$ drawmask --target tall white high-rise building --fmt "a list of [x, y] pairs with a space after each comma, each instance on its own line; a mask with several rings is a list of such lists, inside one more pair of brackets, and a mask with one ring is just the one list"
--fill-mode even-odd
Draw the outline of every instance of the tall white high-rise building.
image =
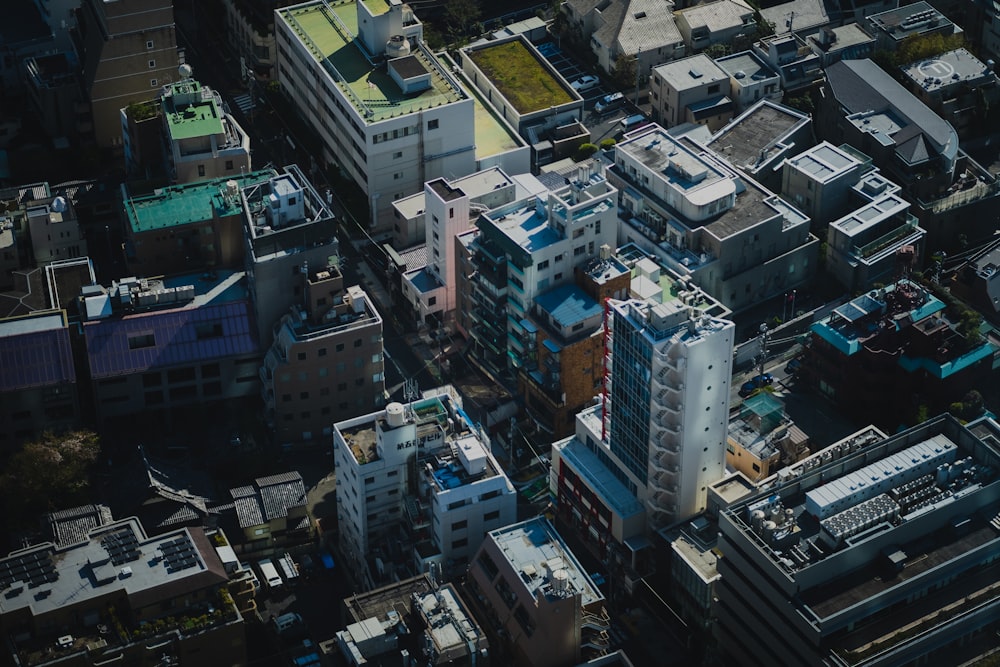
[[662, 303], [608, 300], [606, 323], [605, 387], [602, 396], [601, 439], [646, 508], [650, 525], [657, 528], [692, 516], [706, 509], [707, 486], [723, 477], [735, 326], [731, 321], [709, 316], [678, 301]]

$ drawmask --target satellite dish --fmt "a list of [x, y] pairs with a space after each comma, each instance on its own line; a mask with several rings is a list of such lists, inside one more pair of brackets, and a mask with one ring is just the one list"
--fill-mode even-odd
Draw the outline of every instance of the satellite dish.
[[179, 76], [183, 79], [187, 79], [191, 77], [193, 73], [193, 69], [190, 64], [184, 63], [178, 67]]
[[67, 202], [65, 198], [61, 196], [56, 196], [51, 205], [52, 211], [61, 213], [67, 211]]

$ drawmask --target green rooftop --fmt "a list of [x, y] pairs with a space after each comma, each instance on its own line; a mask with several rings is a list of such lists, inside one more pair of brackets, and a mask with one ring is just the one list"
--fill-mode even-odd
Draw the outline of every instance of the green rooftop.
[[223, 133], [222, 112], [213, 95], [208, 95], [203, 99], [201, 94], [203, 89], [198, 81], [188, 79], [170, 85], [171, 94], [162, 97], [162, 111], [167, 121], [171, 139], [178, 140], [214, 135]]
[[363, 0], [365, 5], [373, 15], [380, 15], [389, 11], [389, 3], [385, 0]]
[[[405, 94], [384, 68], [376, 68], [366, 52], [358, 35], [357, 9], [354, 0], [331, 3], [319, 2], [278, 10], [278, 14], [323, 67], [354, 106], [371, 123], [392, 118], [458, 101], [465, 98], [463, 91], [452, 84], [437, 64], [420, 49], [415, 49], [412, 54], [431, 75], [431, 87], [418, 93]], [[363, 0], [374, 15], [380, 6], [388, 7], [384, 0]]]
[[479, 48], [472, 48], [465, 52], [484, 74], [521, 115], [572, 102], [573, 97], [563, 84], [554, 77], [529, 48], [519, 39]]
[[222, 217], [239, 213], [241, 200], [230, 201], [223, 197], [226, 181], [235, 180], [241, 189], [253, 185], [266, 182], [277, 174], [268, 168], [237, 177], [215, 179], [197, 183], [177, 185], [165, 188], [156, 194], [127, 199], [125, 207], [132, 233], [140, 233], [198, 223], [213, 219], [215, 215]]

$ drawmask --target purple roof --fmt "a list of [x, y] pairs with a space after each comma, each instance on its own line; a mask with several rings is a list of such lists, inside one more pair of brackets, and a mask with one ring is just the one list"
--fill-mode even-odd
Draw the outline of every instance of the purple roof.
[[0, 344], [0, 390], [4, 392], [62, 383], [72, 383], [76, 380], [70, 345], [68, 328], [61, 328], [48, 330], [28, 332], [19, 335], [5, 336]]
[[194, 308], [150, 312], [119, 318], [111, 318], [84, 325], [90, 369], [93, 378], [101, 378], [212, 359], [257, 353], [257, 345], [251, 324], [250, 306], [248, 301], [236, 301], [219, 304], [212, 304]]

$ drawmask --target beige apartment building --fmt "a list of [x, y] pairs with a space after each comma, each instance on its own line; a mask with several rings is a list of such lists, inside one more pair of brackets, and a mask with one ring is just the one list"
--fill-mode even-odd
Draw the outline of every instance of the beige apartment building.
[[122, 139], [120, 111], [131, 103], [146, 101], [164, 85], [177, 80], [179, 62], [172, 0], [122, 0], [115, 2], [99, 0], [83, 0], [79, 13], [77, 45], [82, 61], [84, 92], [90, 103], [94, 138], [100, 147], [120, 146]]

